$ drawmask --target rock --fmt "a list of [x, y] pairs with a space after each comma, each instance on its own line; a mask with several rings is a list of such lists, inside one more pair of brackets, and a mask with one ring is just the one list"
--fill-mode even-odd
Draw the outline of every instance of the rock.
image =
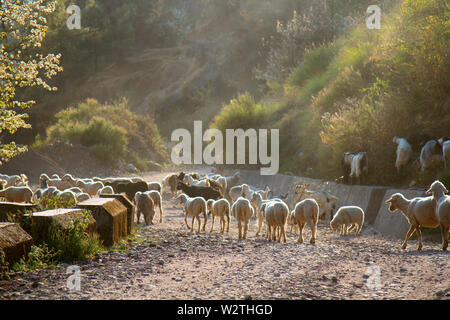
[[125, 170], [128, 172], [134, 173], [138, 173], [138, 169], [132, 164], [130, 163], [125, 166]]
[[152, 171], [158, 171], [160, 172], [164, 170], [164, 169], [162, 165], [156, 162], [152, 161], [147, 161], [147, 170]]
[[159, 259], [157, 263], [160, 265], [164, 265], [165, 261], [161, 259], [160, 260]]

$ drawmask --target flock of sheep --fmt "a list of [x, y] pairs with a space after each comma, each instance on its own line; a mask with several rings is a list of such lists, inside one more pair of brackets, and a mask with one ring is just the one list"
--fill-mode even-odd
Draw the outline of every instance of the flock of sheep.
[[[142, 213], [146, 224], [152, 224], [158, 206], [160, 214], [159, 223], [163, 220], [162, 197], [163, 190], [169, 192], [178, 204], [183, 205], [184, 209], [186, 226], [193, 232], [195, 220], [198, 225], [197, 232], [205, 231], [208, 217], [212, 218], [210, 232], [213, 231], [215, 219], [220, 220], [220, 233], [229, 232], [230, 216], [237, 220], [239, 238], [247, 238], [249, 222], [253, 216], [257, 219], [258, 229], [256, 235], [260, 235], [264, 222], [266, 226], [265, 239], [286, 242], [286, 226], [290, 226], [298, 235], [297, 242], [303, 242], [302, 230], [307, 224], [311, 232], [310, 244], [316, 242], [318, 220], [329, 217], [331, 229], [343, 235], [347, 235], [354, 230], [357, 234], [361, 232], [364, 222], [364, 212], [359, 206], [341, 206], [333, 216], [333, 213], [338, 206], [339, 199], [325, 190], [313, 191], [307, 190], [307, 185], [298, 184], [293, 188], [294, 199], [286, 204], [289, 194], [274, 196], [268, 185], [262, 190], [245, 183], [239, 185], [240, 177], [239, 171], [229, 177], [214, 173], [206, 175], [195, 173], [186, 174], [182, 172], [168, 175], [160, 182], [147, 182], [138, 177], [132, 178], [75, 178], [69, 173], [60, 178], [56, 173], [50, 177], [44, 173], [40, 175], [40, 187], [33, 192], [28, 185], [28, 178], [24, 175], [0, 175], [0, 196], [11, 202], [20, 202], [41, 204], [43, 199], [57, 197], [75, 204], [82, 201], [105, 194], [123, 194], [135, 204], [138, 224]], [[408, 239], [416, 230], [419, 240], [418, 250], [422, 250], [422, 244], [420, 227], [433, 228], [441, 226], [442, 236], [442, 247], [445, 251], [448, 246], [448, 235], [450, 224], [450, 197], [446, 188], [441, 182], [435, 181], [426, 193], [432, 196], [407, 199], [400, 193], [394, 194], [386, 203], [391, 211], [400, 210], [411, 225], [402, 248], [406, 249]], [[191, 217], [191, 225], [188, 224], [188, 217]], [[203, 226], [200, 219], [203, 215]]]
[[[397, 145], [395, 166], [398, 174], [401, 175], [407, 166], [412, 163], [422, 172], [424, 172], [436, 165], [443, 165], [445, 169], [447, 167], [447, 163], [450, 159], [450, 140], [445, 138], [441, 138], [437, 140], [432, 139], [419, 144], [420, 153], [417, 159], [414, 159], [414, 152], [413, 148], [406, 138], [403, 138], [395, 136], [392, 141]], [[360, 184], [362, 179], [368, 174], [368, 157], [366, 152], [361, 152], [354, 154], [346, 151], [341, 158], [341, 166], [343, 174], [343, 180], [346, 184], [347, 182]]]
[[[356, 234], [360, 233], [364, 223], [364, 210], [357, 206], [341, 206], [333, 216], [333, 211], [337, 208], [338, 198], [323, 190], [315, 191], [308, 191], [305, 185], [296, 185], [294, 189], [295, 197], [291, 204], [292, 211], [286, 201], [288, 194], [275, 196], [267, 186], [264, 190], [245, 184], [238, 185], [240, 177], [239, 171], [232, 176], [224, 177], [219, 174], [200, 175], [196, 173], [186, 174], [182, 172], [178, 174], [172, 174], [164, 178], [162, 182], [162, 188], [171, 192], [176, 201], [184, 206], [186, 226], [193, 231], [195, 220], [198, 224], [197, 232], [205, 231], [208, 215], [212, 216], [210, 232], [212, 232], [215, 218], [220, 219], [220, 232], [229, 232], [230, 216], [237, 220], [239, 238], [247, 238], [249, 220], [256, 216], [258, 225], [257, 236], [261, 232], [263, 223], [267, 223], [265, 239], [286, 242], [286, 225], [298, 229], [298, 242], [303, 242], [302, 230], [307, 224], [311, 231], [310, 243], [316, 243], [317, 225], [319, 218], [330, 216], [330, 226], [333, 231], [339, 231], [341, 235], [347, 235], [354, 230]], [[416, 230], [419, 240], [418, 250], [422, 250], [422, 244], [420, 227], [431, 228], [441, 226], [442, 238], [442, 249], [447, 250], [450, 225], [450, 196], [445, 194], [449, 192], [441, 182], [435, 181], [426, 192], [431, 196], [407, 199], [400, 193], [393, 194], [386, 202], [392, 212], [398, 210], [403, 214], [410, 224], [410, 229], [407, 234], [402, 248], [406, 249], [408, 239]], [[154, 214], [154, 210], [148, 213], [150, 222]], [[190, 227], [187, 220], [190, 215], [192, 220]], [[203, 226], [200, 219], [203, 215]], [[176, 194], [181, 190], [181, 195]]]

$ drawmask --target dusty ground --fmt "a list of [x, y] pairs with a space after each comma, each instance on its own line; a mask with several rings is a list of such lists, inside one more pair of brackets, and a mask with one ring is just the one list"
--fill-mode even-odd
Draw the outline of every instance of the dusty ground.
[[[307, 241], [303, 244], [297, 244], [294, 234], [288, 234], [287, 244], [269, 242], [256, 235], [256, 221], [252, 220], [247, 240], [237, 240], [237, 222], [232, 218], [229, 234], [218, 234], [219, 225], [217, 221], [213, 233], [209, 233], [211, 219], [207, 223], [206, 232], [191, 233], [185, 225], [181, 207], [168, 199], [164, 204], [163, 223], [159, 223], [159, 211], [154, 220], [155, 224], [150, 226], [138, 225], [136, 237], [140, 240], [127, 251], [110, 251], [102, 255], [95, 261], [79, 264], [81, 268], [81, 291], [70, 291], [67, 287], [67, 264], [54, 269], [20, 275], [11, 280], [0, 282], [0, 299], [450, 299], [450, 253], [439, 250], [439, 244], [425, 242], [423, 252], [416, 251], [417, 241], [411, 240], [406, 251], [401, 250], [401, 240], [385, 239], [375, 235], [363, 234], [356, 236], [340, 237], [333, 233], [325, 223], [319, 222], [317, 242], [314, 246]], [[162, 179], [163, 174], [146, 176], [148, 180]], [[307, 228], [304, 240], [309, 240], [310, 232]], [[379, 287], [376, 274], [379, 269]]]

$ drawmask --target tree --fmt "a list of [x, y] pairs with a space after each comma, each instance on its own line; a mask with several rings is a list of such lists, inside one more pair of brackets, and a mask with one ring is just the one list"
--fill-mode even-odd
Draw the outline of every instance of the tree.
[[52, 13], [55, 9], [55, 1], [41, 0], [28, 1], [24, 0], [2, 0], [0, 4], [0, 161], [6, 161], [27, 150], [27, 147], [18, 145], [14, 142], [3, 144], [1, 140], [6, 132], [13, 134], [20, 128], [28, 128], [32, 127], [25, 120], [28, 116], [26, 110], [35, 104], [35, 100], [20, 99], [18, 92], [21, 88], [32, 87], [41, 87], [50, 91], [57, 91], [56, 87], [49, 86], [48, 81], [63, 69], [59, 64], [61, 55], [51, 53], [44, 55], [40, 49], [47, 30], [47, 20], [45, 16]]

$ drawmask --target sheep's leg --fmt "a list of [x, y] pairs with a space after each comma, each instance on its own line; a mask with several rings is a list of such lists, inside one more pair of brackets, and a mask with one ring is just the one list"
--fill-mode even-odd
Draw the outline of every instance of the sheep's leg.
[[228, 214], [227, 219], [227, 234], [229, 231], [230, 217]]
[[141, 215], [140, 211], [136, 208], [137, 223], [138, 224], [139, 224], [140, 216]]
[[162, 206], [160, 202], [159, 206], [160, 214], [160, 223], [162, 223], [162, 215], [163, 217]]
[[299, 243], [303, 243], [303, 234], [302, 232], [304, 227], [304, 223], [302, 223], [298, 222], [299, 236], [297, 242]]
[[193, 215], [192, 219], [191, 223], [192, 221], [191, 226], [191, 232], [193, 232], [194, 227], [194, 223], [195, 215], [194, 217]]
[[260, 235], [259, 234], [261, 230], [264, 219], [264, 218], [260, 213], [258, 216], [258, 230], [256, 234], [256, 235]]
[[418, 249], [419, 251], [422, 250], [423, 246], [422, 242], [421, 233], [420, 226], [416, 226], [418, 227], [416, 228], [418, 241], [419, 243], [417, 251]]
[[[207, 213], [205, 210], [203, 213], [204, 218], [204, 222], [203, 226], [202, 231], [205, 231], [207, 220]], [[200, 222], [200, 218], [198, 218], [199, 224]]]
[[357, 228], [356, 234], [359, 234], [361, 232], [363, 225], [361, 224], [362, 225], [358, 225], [358, 230]]
[[356, 228], [356, 224], [352, 223], [348, 229], [347, 230], [347, 234], [348, 234]]
[[[196, 218], [196, 219], [198, 223], [198, 233], [200, 233], [201, 226], [201, 222], [199, 214]], [[204, 231], [204, 228], [201, 230]], [[206, 225], [206, 221], [205, 219], [205, 223]]]
[[286, 238], [284, 226], [281, 226], [280, 229], [281, 230], [280, 233], [279, 242], [281, 242], [281, 236], [283, 236], [283, 242], [286, 243]]
[[345, 223], [344, 225], [343, 223], [340, 227], [340, 236], [343, 236], [344, 234]]
[[270, 240], [271, 230], [271, 228], [269, 224], [267, 224], [266, 231], [266, 237], [265, 235], [266, 240]]
[[238, 231], [239, 235], [238, 238], [241, 239], [242, 237], [242, 224], [240, 220], [238, 222]]
[[311, 235], [310, 242], [312, 244], [314, 244], [316, 239], [316, 225], [314, 223], [310, 222], [309, 221], [309, 226], [311, 231]]
[[413, 226], [411, 225], [409, 230], [408, 231], [403, 244], [402, 247], [402, 248], [404, 251], [407, 247], [407, 243], [409, 239], [416, 229], [415, 226]]
[[187, 220], [188, 214], [186, 211], [185, 216], [185, 223], [188, 229], [191, 229], [191, 227], [189, 227]]
[[226, 224], [225, 217], [222, 216], [221, 219], [221, 233], [223, 234], [225, 232]]
[[243, 238], [246, 239], [248, 228], [248, 222], [245, 222], [244, 225], [244, 231]]
[[212, 219], [211, 228], [209, 232], [212, 233], [214, 225], [215, 218], [213, 214], [212, 216]]
[[442, 241], [442, 250], [446, 251], [448, 247], [448, 240], [449, 226], [444, 226], [444, 224], [441, 224], [440, 227], [441, 227]]

